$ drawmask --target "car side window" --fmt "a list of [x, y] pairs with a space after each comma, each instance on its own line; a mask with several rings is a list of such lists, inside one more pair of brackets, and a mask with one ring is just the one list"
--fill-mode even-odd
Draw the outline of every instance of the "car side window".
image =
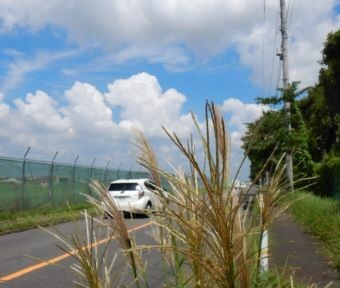
[[156, 190], [156, 186], [155, 183], [147, 181], [146, 183], [145, 181], [145, 187], [151, 190]]

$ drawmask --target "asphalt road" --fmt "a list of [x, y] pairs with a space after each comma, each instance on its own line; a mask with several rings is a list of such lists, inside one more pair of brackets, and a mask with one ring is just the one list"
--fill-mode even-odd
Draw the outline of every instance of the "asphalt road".
[[[75, 287], [73, 282], [76, 278], [74, 274], [69, 267], [75, 261], [56, 246], [56, 244], [60, 244], [57, 239], [40, 229], [35, 229], [23, 232], [9, 234], [0, 237], [0, 287], [7, 288], [31, 288], [40, 288], [51, 287], [58, 288]], [[149, 234], [150, 227], [148, 218], [141, 218], [137, 219], [125, 219], [129, 228], [134, 235], [138, 244], [149, 244], [153, 241]], [[161, 284], [163, 276], [157, 267], [159, 267], [159, 255], [155, 252], [151, 253], [144, 253], [143, 257], [143, 261], [147, 261], [151, 270], [155, 268], [149, 275], [149, 281], [150, 287], [161, 287]], [[63, 223], [55, 227], [65, 235], [69, 235], [76, 230], [78, 234], [84, 234], [85, 226], [83, 220], [75, 223]], [[117, 262], [117, 272], [121, 273], [124, 259], [121, 257]], [[109, 249], [113, 251], [118, 251], [118, 245], [116, 241], [113, 241]], [[107, 235], [103, 232], [97, 240], [105, 239]], [[42, 260], [53, 262], [55, 264], [42, 263]], [[129, 278], [126, 276], [124, 282], [130, 282]]]

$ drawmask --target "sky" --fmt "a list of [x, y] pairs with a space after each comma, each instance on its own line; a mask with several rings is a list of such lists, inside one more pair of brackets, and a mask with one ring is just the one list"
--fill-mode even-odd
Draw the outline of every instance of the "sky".
[[[30, 146], [28, 158], [50, 161], [58, 151], [56, 161], [72, 163], [79, 154], [78, 164], [101, 166], [107, 165], [113, 169], [121, 165], [126, 169], [138, 170], [131, 144], [134, 128], [141, 129], [154, 146], [161, 168], [185, 166], [184, 160], [162, 130], [162, 126], [177, 133], [184, 140], [196, 130], [189, 112], [194, 113], [201, 125], [204, 121], [204, 106], [207, 101], [213, 101], [219, 108], [227, 123], [231, 141], [231, 168], [234, 174], [243, 157], [241, 138], [246, 128], [244, 124], [256, 120], [268, 107], [257, 105], [254, 98], [277, 95], [277, 88], [281, 86], [280, 62], [276, 54], [280, 46], [279, 15], [279, 0], [161, 0], [48, 0], [0, 0], [0, 156], [22, 157]], [[302, 87], [317, 83], [322, 48], [328, 33], [340, 28], [339, 0], [314, 0], [312, 4], [302, 0], [287, 0], [289, 81], [300, 81]], [[246, 162], [239, 176], [240, 180], [247, 180], [250, 164]]]

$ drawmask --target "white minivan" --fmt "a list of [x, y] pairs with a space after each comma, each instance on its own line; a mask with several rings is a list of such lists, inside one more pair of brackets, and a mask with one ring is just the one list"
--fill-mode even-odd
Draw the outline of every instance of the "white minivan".
[[136, 212], [146, 210], [158, 210], [160, 207], [160, 201], [157, 195], [156, 184], [149, 179], [122, 179], [111, 182], [108, 188], [108, 192], [117, 205], [119, 210], [127, 212]]

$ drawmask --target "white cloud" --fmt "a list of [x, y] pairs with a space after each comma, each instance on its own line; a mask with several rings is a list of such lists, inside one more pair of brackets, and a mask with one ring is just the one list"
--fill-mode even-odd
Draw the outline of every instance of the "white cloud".
[[230, 114], [230, 117], [228, 123], [232, 128], [240, 132], [245, 132], [245, 123], [249, 123], [252, 122], [256, 119], [261, 116], [263, 112], [268, 110], [269, 108], [268, 106], [256, 104], [248, 104], [244, 103], [237, 99], [233, 98], [229, 98], [223, 102], [220, 108], [222, 113]]
[[185, 134], [190, 130], [192, 126], [188, 120], [188, 115], [181, 115], [181, 110], [183, 105], [186, 100], [185, 96], [173, 88], [163, 92], [158, 82], [157, 78], [146, 73], [141, 73], [124, 80], [117, 80], [108, 85], [109, 92], [105, 94], [107, 100], [113, 108], [118, 107], [121, 109], [120, 118], [122, 120], [121, 124], [127, 127], [132, 124], [139, 124], [148, 136], [158, 136], [164, 134], [162, 130], [161, 125], [177, 131], [181, 134]]
[[45, 92], [41, 91], [37, 91], [34, 95], [30, 93], [26, 96], [26, 102], [20, 99], [16, 99], [15, 103], [17, 107], [16, 113], [23, 119], [29, 119], [34, 126], [38, 126], [42, 129], [49, 131], [50, 133], [54, 133], [59, 131], [63, 132], [67, 131], [70, 125], [69, 119], [62, 117], [55, 108], [57, 104], [54, 99], [48, 96]]
[[[113, 65], [143, 58], [150, 63], [162, 64], [168, 69], [176, 71], [193, 67], [199, 62], [204, 63], [229, 48], [235, 48], [240, 56], [240, 63], [251, 68], [253, 81], [271, 93], [276, 84], [277, 58], [274, 53], [280, 45], [278, 27], [278, 1], [247, 0], [199, 0], [191, 1], [169, 0], [130, 0], [102, 1], [88, 0], [85, 5], [83, 0], [64, 1], [56, 0], [45, 1], [41, 0], [1, 0], [0, 5], [0, 33], [37, 32], [47, 27], [58, 27], [66, 31], [68, 44], [77, 43], [80, 49], [63, 52], [36, 52], [32, 57], [11, 48], [3, 52], [15, 60], [10, 64], [5, 63], [8, 72], [2, 79], [1, 91], [5, 93], [20, 84], [29, 73], [41, 70], [63, 58], [71, 57], [89, 47], [102, 48], [103, 54], [89, 65], [85, 64], [79, 66], [81, 70], [91, 69], [106, 70]], [[174, 88], [163, 92], [157, 78], [142, 72], [127, 79], [117, 80], [108, 85], [108, 91], [102, 92], [90, 84], [77, 82], [64, 95], [66, 103], [62, 106], [54, 101], [47, 93], [39, 91], [34, 94], [28, 94], [25, 100], [15, 100], [15, 108], [3, 102], [4, 96], [0, 93], [0, 115], [2, 122], [0, 129], [0, 141], [25, 145], [42, 146], [48, 149], [63, 149], [91, 155], [125, 157], [131, 128], [135, 126], [143, 128], [148, 136], [157, 139], [164, 137], [160, 125], [164, 125], [184, 136], [188, 135], [193, 129], [190, 115], [182, 111], [186, 97]], [[314, 83], [317, 79], [321, 49], [327, 33], [340, 27], [340, 16], [334, 17], [333, 10], [338, 0], [314, 0], [312, 5], [306, 5], [306, 1], [295, 0], [289, 11], [289, 59], [291, 81], [302, 80], [302, 87]], [[252, 121], [261, 114], [262, 108], [254, 104], [247, 104], [235, 99], [227, 99], [221, 106], [222, 112], [230, 116], [231, 136], [235, 155], [241, 155], [240, 138], [244, 130], [244, 123]], [[77, 67], [63, 68], [65, 75], [77, 75]], [[263, 23], [263, 3], [266, 3], [266, 22]], [[164, 154], [168, 150], [161, 145]]]
[[[278, 27], [278, 1], [265, 1], [266, 23], [263, 23], [264, 0], [249, 1], [243, 0], [226, 1], [222, 0], [212, 0], [208, 2], [204, 0], [187, 1], [173, 0], [137, 0], [127, 1], [123, 0], [98, 2], [90, 0], [84, 5], [83, 1], [77, 0], [67, 2], [55, 0], [23, 0], [19, 2], [10, 0], [2, 0], [0, 4], [0, 31], [7, 33], [22, 27], [30, 29], [33, 33], [48, 25], [61, 27], [67, 31], [69, 40], [85, 46], [94, 45], [101, 47], [118, 62], [139, 58], [146, 59], [153, 63], [162, 63], [171, 70], [185, 69], [184, 65], [192, 65], [192, 55], [201, 61], [207, 60], [231, 47], [235, 47], [240, 54], [240, 63], [252, 67], [253, 80], [259, 85], [264, 81], [265, 88], [272, 89], [276, 84], [276, 69], [272, 69], [273, 58], [277, 64], [275, 50], [280, 46], [279, 35], [275, 31]], [[312, 5], [306, 5], [305, 1], [295, 0], [289, 11], [289, 21], [290, 51], [289, 55], [292, 80], [302, 80], [304, 85], [311, 84], [316, 80], [319, 67], [320, 52], [327, 33], [340, 27], [340, 18], [332, 16], [337, 0], [315, 0]], [[262, 72], [262, 60], [266, 66]], [[264, 34], [264, 51], [262, 50]], [[261, 55], [265, 55], [264, 61]]]
[[50, 146], [55, 148], [55, 142], [62, 142], [67, 143], [73, 136], [70, 129], [71, 125], [71, 122], [57, 111], [56, 107], [57, 103], [45, 93], [41, 91], [37, 91], [36, 94], [27, 94], [25, 101], [17, 98], [15, 101], [15, 107], [11, 109], [6, 104], [2, 103], [0, 107], [5, 107], [7, 116], [2, 119], [2, 126], [0, 130], [0, 138], [2, 143], [10, 143], [25, 147], [32, 146], [49, 150]]
[[[177, 133], [183, 140], [196, 131], [190, 114], [182, 110], [187, 97], [174, 89], [163, 91], [156, 77], [146, 73], [140, 73], [125, 79], [118, 79], [108, 85], [108, 90], [105, 94], [89, 83], [76, 82], [71, 88], [65, 91], [62, 106], [44, 91], [38, 91], [34, 94], [28, 93], [25, 100], [15, 99], [15, 107], [11, 108], [4, 101], [4, 96], [0, 93], [0, 115], [2, 122], [0, 129], [0, 144], [22, 146], [22, 152], [29, 146], [34, 150], [44, 151], [44, 155], [53, 156], [55, 151], [59, 151], [58, 160], [63, 153], [70, 155], [67, 161], [73, 161], [75, 156], [79, 154], [81, 160], [90, 164], [94, 157], [98, 159], [112, 159], [113, 168], [123, 161], [125, 165], [131, 165], [134, 161], [130, 154], [131, 134], [132, 129], [136, 127], [141, 128], [154, 145], [163, 167], [168, 167], [163, 158], [173, 161], [175, 165], [182, 164], [180, 154], [161, 129], [161, 124]], [[231, 128], [230, 132], [232, 144], [232, 162], [234, 172], [241, 160], [243, 153], [241, 149], [241, 136], [244, 131], [243, 123], [251, 121], [260, 116], [262, 111], [267, 108], [252, 104], [247, 104], [232, 98], [224, 101], [220, 108]]]
[[[0, 115], [2, 122], [0, 130], [0, 144], [13, 145], [25, 147], [31, 146], [33, 150], [41, 150], [52, 154], [57, 151], [74, 155], [80, 154], [83, 160], [95, 157], [105, 159], [109, 158], [122, 162], [133, 161], [130, 154], [130, 143], [132, 136], [132, 130], [137, 127], [143, 129], [146, 135], [160, 147], [164, 147], [167, 138], [161, 127], [163, 125], [179, 133], [179, 135], [186, 136], [192, 131], [193, 125], [188, 114], [183, 113], [183, 107], [186, 97], [173, 88], [163, 92], [157, 78], [146, 73], [140, 73], [127, 79], [117, 80], [108, 85], [109, 91], [105, 94], [89, 83], [76, 82], [71, 88], [65, 91], [62, 106], [44, 91], [38, 91], [34, 94], [29, 93], [24, 100], [16, 98], [13, 109], [3, 101], [5, 96], [0, 93]], [[116, 114], [118, 110], [121, 114]]]
[[92, 129], [99, 128], [108, 128], [112, 124], [112, 113], [111, 109], [107, 106], [104, 100], [103, 94], [90, 84], [86, 83], [75, 82], [71, 89], [65, 92], [65, 96], [68, 101], [68, 105], [63, 109], [63, 113], [73, 121], [73, 125], [77, 127], [79, 131], [88, 131]]
[[19, 4], [9, 0], [2, 0], [1, 7], [2, 30], [7, 31], [20, 27], [27, 27], [36, 32], [47, 24], [53, 24], [66, 28], [71, 38], [79, 43], [100, 43], [107, 47], [113, 48], [128, 44], [135, 44], [139, 46], [161, 46], [181, 43], [188, 46], [193, 52], [214, 54], [226, 46], [234, 33], [236, 27], [249, 27], [256, 17], [252, 12], [259, 7], [260, 1], [231, 1], [211, 0], [208, 5], [205, 0], [183, 1], [136, 0], [130, 1], [103, 1], [99, 6], [97, 1], [91, 0], [87, 1], [85, 6], [82, 0], [71, 1], [66, 4], [57, 0], [46, 1], [40, 0], [22, 0]]
[[[333, 10], [337, 2], [336, 0], [319, 0], [313, 1], [313, 5], [306, 5], [305, 1], [300, 0], [298, 1], [290, 1], [294, 6], [289, 7], [288, 18], [288, 32], [289, 36], [288, 47], [288, 57], [290, 77], [290, 81], [302, 81], [302, 86], [313, 85], [317, 80], [320, 67], [317, 61], [321, 60], [321, 51], [327, 35], [330, 32], [339, 29], [340, 25], [340, 17], [333, 17]], [[280, 19], [278, 13], [278, 1], [266, 1], [266, 22], [261, 21], [257, 21], [250, 30], [249, 33], [239, 33], [235, 42], [240, 55], [240, 59], [241, 63], [251, 67], [253, 71], [252, 76], [253, 81], [259, 85], [263, 85], [266, 92], [273, 93], [273, 88], [276, 88], [278, 75], [277, 75], [279, 59], [275, 55], [281, 45]]]
[[6, 119], [8, 116], [10, 112], [10, 106], [4, 103], [3, 104], [4, 96], [1, 92], [0, 95], [0, 119]]
[[[244, 157], [244, 152], [242, 148], [242, 141], [241, 139], [244, 134], [246, 130], [246, 123], [250, 123], [254, 121], [260, 117], [264, 112], [270, 109], [268, 106], [256, 104], [250, 104], [242, 102], [239, 100], [234, 98], [230, 98], [225, 100], [222, 104], [220, 108], [222, 113], [224, 113], [225, 120], [229, 127], [229, 131], [230, 137], [232, 154], [231, 155], [231, 170], [235, 173], [238, 169]], [[246, 181], [249, 173], [249, 163], [247, 160], [241, 170], [239, 178]]]
[[54, 52], [40, 52], [36, 53], [32, 59], [27, 59], [24, 54], [18, 51], [13, 50], [11, 51], [7, 51], [7, 54], [14, 56], [14, 61], [9, 64], [7, 68], [8, 72], [2, 79], [0, 88], [3, 93], [5, 93], [12, 89], [21, 84], [27, 74], [37, 71], [42, 70], [53, 63], [66, 58], [72, 57], [80, 53], [81, 49], [74, 49], [74, 50], [52, 53]]

